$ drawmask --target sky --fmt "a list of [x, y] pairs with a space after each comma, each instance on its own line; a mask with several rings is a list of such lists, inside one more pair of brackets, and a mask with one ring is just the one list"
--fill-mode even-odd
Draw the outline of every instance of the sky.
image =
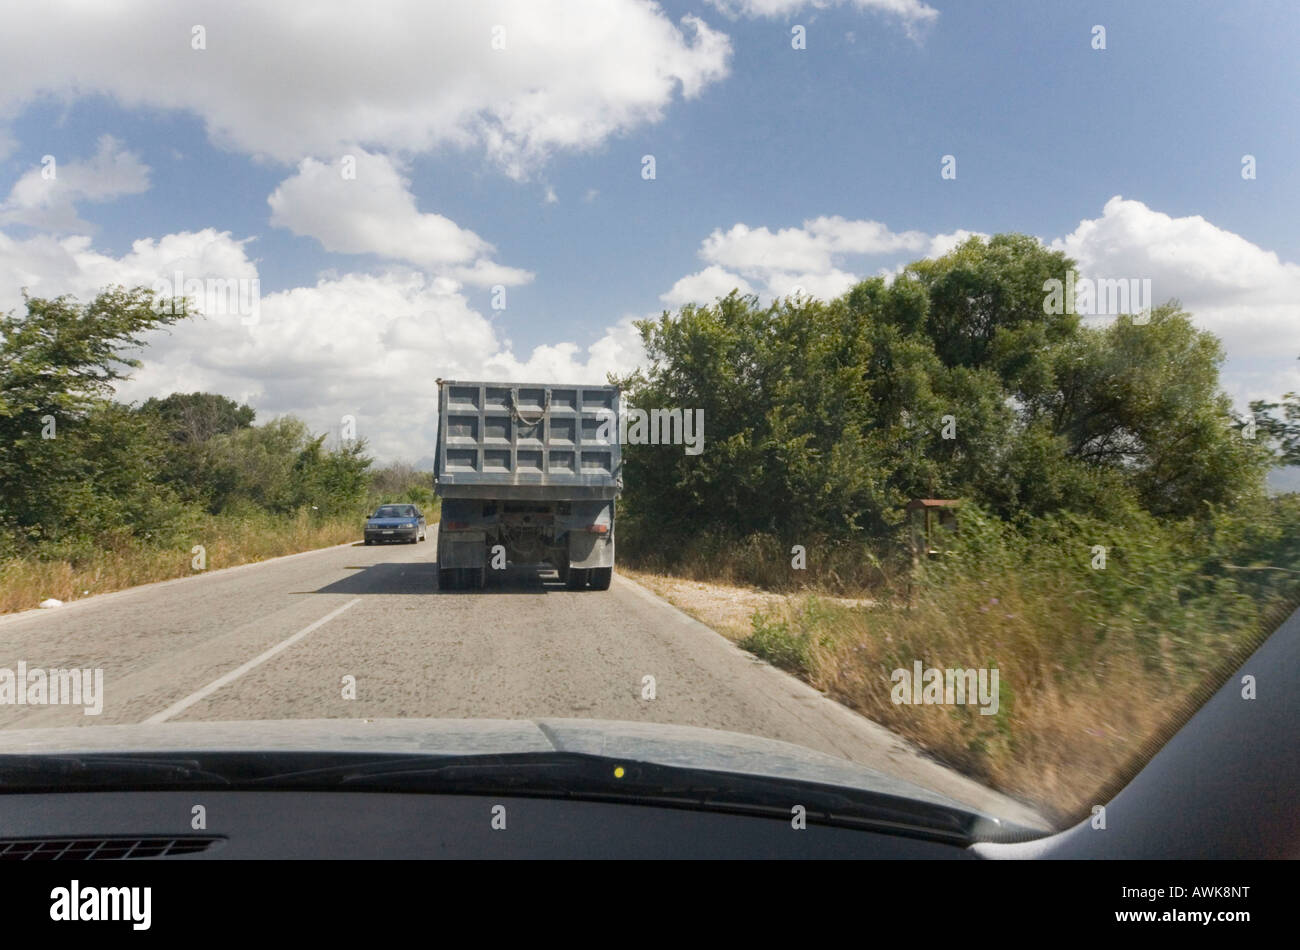
[[239, 293], [200, 298], [205, 315], [151, 335], [142, 368], [118, 392], [124, 401], [204, 389], [250, 403], [263, 421], [292, 412], [319, 432], [336, 432], [349, 416], [379, 461], [428, 461], [436, 424], [436, 378], [599, 382], [644, 360], [633, 320], [739, 289], [767, 299], [801, 291], [826, 298], [977, 234], [1022, 231], [1070, 254], [1084, 277], [1150, 280], [1155, 303], [1175, 298], [1225, 344], [1224, 386], [1238, 407], [1300, 388], [1300, 56], [1300, 3], [975, 3], [911, 0], [430, 0], [200, 3], [44, 0], [0, 9], [0, 311], [22, 308], [22, 295], [89, 297], [105, 286], [217, 281]]

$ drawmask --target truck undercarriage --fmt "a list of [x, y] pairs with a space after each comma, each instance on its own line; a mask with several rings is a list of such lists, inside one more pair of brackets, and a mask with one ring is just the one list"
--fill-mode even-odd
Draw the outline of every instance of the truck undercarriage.
[[614, 501], [567, 501], [559, 502], [444, 499], [438, 533], [439, 586], [443, 589], [482, 588], [491, 576], [513, 565], [550, 565], [569, 589], [607, 590], [611, 583], [614, 560]]

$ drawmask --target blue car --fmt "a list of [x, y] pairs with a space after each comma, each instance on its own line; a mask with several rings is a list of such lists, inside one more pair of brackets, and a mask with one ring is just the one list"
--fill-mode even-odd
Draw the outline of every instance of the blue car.
[[415, 543], [425, 540], [427, 526], [425, 518], [415, 505], [405, 504], [381, 505], [367, 520], [364, 531], [364, 543], [368, 545], [379, 542], [396, 541]]

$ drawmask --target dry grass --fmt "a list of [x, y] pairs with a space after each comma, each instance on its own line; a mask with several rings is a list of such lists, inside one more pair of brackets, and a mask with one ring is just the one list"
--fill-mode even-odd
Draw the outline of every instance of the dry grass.
[[648, 576], [672, 577], [737, 588], [747, 587], [794, 595], [812, 589], [830, 595], [862, 596], [892, 584], [900, 565], [883, 563], [870, 545], [812, 537], [803, 540], [805, 566], [795, 569], [791, 549], [772, 535], [752, 535], [741, 539], [705, 532], [688, 537], [664, 537], [633, 522], [625, 531], [626, 541], [620, 541], [620, 570], [626, 567]]
[[[894, 729], [953, 766], [995, 788], [1028, 799], [1063, 821], [1078, 819], [1102, 799], [1103, 786], [1130, 764], [1146, 743], [1166, 726], [1186, 691], [1150, 666], [1130, 643], [1099, 644], [1088, 656], [1069, 659], [1061, 634], [1079, 627], [1063, 609], [1044, 616], [1040, 597], [1023, 598], [1004, 588], [998, 596], [956, 607], [951, 601], [848, 611], [824, 604], [785, 615], [785, 628], [806, 641], [807, 675], [814, 685], [872, 719]], [[925, 668], [999, 670], [999, 701], [996, 715], [982, 715], [978, 706], [914, 705], [894, 702], [893, 670], [911, 669], [918, 659]]]
[[[1203, 520], [1161, 521], [1138, 511], [1114, 524], [1071, 513], [1013, 526], [969, 507], [949, 554], [911, 567], [853, 545], [809, 545], [806, 570], [793, 569], [786, 546], [763, 536], [730, 542], [710, 535], [653, 548], [658, 539], [646, 536], [644, 554], [633, 547], [634, 577], [743, 647], [920, 746], [963, 773], [1027, 801], [1063, 822], [1081, 818], [1116, 790], [1146, 758], [1300, 600], [1300, 546], [1295, 503], [1275, 500], [1259, 511], [1214, 511]], [[894, 670], [912, 671], [918, 661], [924, 669], [998, 671], [997, 712], [982, 716], [979, 704], [896, 704]], [[1098, 539], [1106, 541], [1107, 560], [1099, 566], [1092, 560]], [[860, 551], [861, 568], [850, 561]]]
[[[1084, 816], [1103, 790], [1165, 728], [1190, 690], [1170, 680], [1126, 640], [1103, 642], [1084, 652], [1067, 641], [1080, 636], [1079, 619], [1065, 599], [1023, 595], [1012, 578], [995, 593], [966, 598], [953, 592], [909, 606], [805, 593], [784, 595], [639, 571], [625, 573], [751, 651], [788, 670], [840, 702], [916, 743], [940, 760], [998, 790], [1030, 802], [1062, 824]], [[894, 704], [892, 671], [910, 669], [917, 659], [927, 668], [999, 669], [999, 707], [997, 715], [982, 716], [976, 706]]]
[[33, 608], [48, 598], [67, 601], [147, 583], [192, 575], [193, 545], [204, 545], [207, 571], [349, 542], [358, 538], [359, 526], [357, 519], [325, 520], [304, 515], [292, 519], [207, 517], [185, 547], [165, 548], [140, 544], [124, 544], [111, 549], [98, 550], [75, 559], [10, 558], [0, 563], [0, 614]]

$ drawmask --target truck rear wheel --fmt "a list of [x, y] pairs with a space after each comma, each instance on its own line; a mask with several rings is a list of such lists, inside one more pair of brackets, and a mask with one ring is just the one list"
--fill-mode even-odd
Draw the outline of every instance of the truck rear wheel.
[[590, 569], [590, 587], [594, 590], [604, 591], [609, 589], [612, 579], [613, 567], [603, 567]]
[[451, 590], [457, 588], [458, 573], [456, 569], [440, 569], [438, 573], [439, 577], [439, 590]]

